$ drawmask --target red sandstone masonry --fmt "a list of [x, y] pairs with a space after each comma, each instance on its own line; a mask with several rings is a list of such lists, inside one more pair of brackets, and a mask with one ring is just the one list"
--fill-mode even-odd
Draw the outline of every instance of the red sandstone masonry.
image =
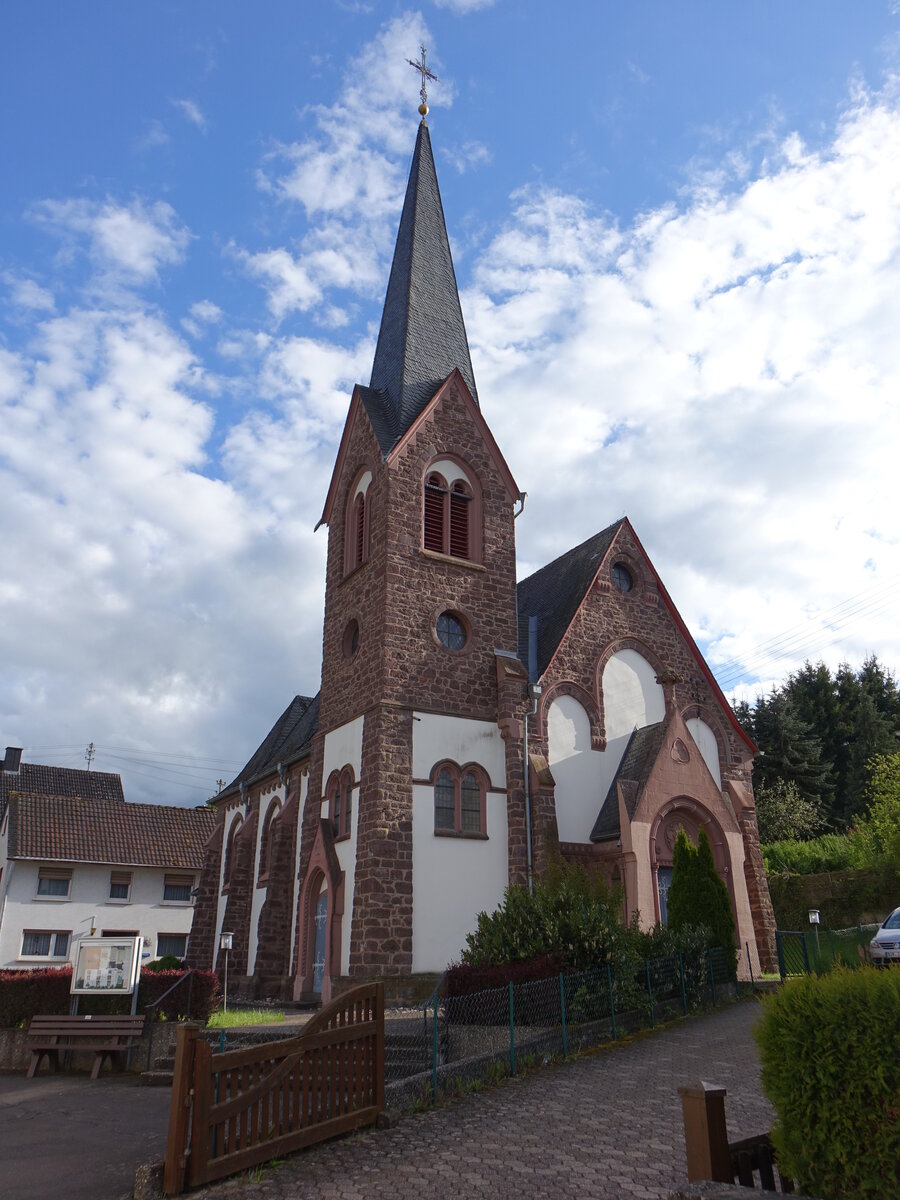
[[214, 963], [215, 947], [216, 918], [219, 895], [219, 884], [224, 825], [224, 809], [217, 812], [217, 823], [204, 849], [203, 865], [198, 886], [198, 890], [188, 943], [187, 964], [198, 969], [209, 970]]
[[[375, 972], [387, 975], [410, 972], [412, 961], [412, 710], [417, 708], [482, 720], [499, 719], [494, 649], [516, 650], [515, 556], [513, 507], [506, 481], [472, 420], [457, 383], [451, 386], [390, 465], [384, 464], [362, 407], [347, 439], [329, 532], [320, 724], [313, 754], [304, 823], [300, 879], [305, 882], [322, 792], [321, 763], [325, 733], [365, 713], [350, 957], [350, 976]], [[429, 556], [422, 551], [422, 490], [426, 467], [438, 457], [456, 457], [475, 475], [482, 491], [483, 537], [480, 565]], [[344, 577], [344, 521], [349, 491], [363, 468], [371, 470], [368, 562]], [[524, 871], [524, 815], [521, 741], [507, 747], [510, 794], [510, 849], [519, 875]], [[438, 616], [448, 608], [462, 613], [472, 632], [463, 652], [451, 654], [438, 644], [433, 630]], [[352, 618], [360, 624], [359, 650], [351, 661], [344, 656], [343, 633]]]
[[[255, 852], [259, 797], [257, 792], [254, 804], [233, 841], [233, 854], [228, 895], [223, 921], [223, 929], [234, 933], [233, 944], [229, 956], [229, 968], [235, 978], [246, 976], [249, 939], [249, 928], [255, 865]], [[216, 969], [219, 969], [219, 952], [216, 946]]]
[[[592, 718], [592, 739], [600, 749], [605, 743], [605, 721], [600, 677], [604, 661], [616, 650], [632, 646], [674, 682], [665, 686], [683, 717], [698, 715], [713, 729], [719, 743], [723, 786], [729, 779], [740, 783], [752, 794], [752, 755], [746, 743], [737, 735], [684, 638], [663, 601], [643, 553], [626, 526], [621, 527], [607, 555], [596, 584], [579, 611], [542, 678], [543, 691], [531, 749], [547, 754], [546, 719], [550, 704], [559, 691], [571, 691], [573, 682], [587, 693], [599, 718], [596, 729]], [[770, 962], [774, 956], [774, 919], [758, 843], [748, 822], [741, 821], [747, 864], [745, 868], [756, 937], [762, 962]], [[609, 570], [616, 561], [626, 563], [636, 584], [630, 593], [623, 593], [609, 583]]]
[[300, 817], [300, 767], [292, 768], [288, 781], [284, 806], [272, 824], [272, 842], [265, 901], [259, 915], [256, 960], [254, 971], [258, 991], [291, 997], [290, 957], [290, 942], [294, 913], [296, 886], [294, 867], [296, 859], [296, 840]]

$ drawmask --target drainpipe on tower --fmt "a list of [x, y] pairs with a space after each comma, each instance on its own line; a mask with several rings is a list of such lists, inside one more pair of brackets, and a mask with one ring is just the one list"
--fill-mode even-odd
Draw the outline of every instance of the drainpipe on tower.
[[[529, 719], [537, 713], [538, 702], [542, 689], [539, 683], [529, 681], [528, 694], [533, 706], [530, 711], [526, 710], [524, 718], [524, 781], [527, 869], [528, 893], [533, 895], [534, 882], [533, 877], [533, 857], [530, 788], [529, 733]], [[529, 617], [528, 646], [528, 663], [529, 679], [533, 680], [536, 673], [537, 643], [537, 616], [533, 615]]]

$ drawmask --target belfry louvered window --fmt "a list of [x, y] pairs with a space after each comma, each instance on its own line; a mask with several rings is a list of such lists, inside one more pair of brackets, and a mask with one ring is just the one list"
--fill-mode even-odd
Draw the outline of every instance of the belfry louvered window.
[[344, 537], [344, 575], [348, 574], [368, 561], [371, 517], [371, 496], [370, 492], [371, 472], [365, 470], [359, 477], [357, 482], [350, 490], [345, 511]]
[[463, 559], [471, 559], [470, 512], [473, 496], [466, 482], [458, 479], [449, 487], [441, 474], [433, 472], [426, 477], [424, 489], [423, 524], [423, 546], [427, 550]]

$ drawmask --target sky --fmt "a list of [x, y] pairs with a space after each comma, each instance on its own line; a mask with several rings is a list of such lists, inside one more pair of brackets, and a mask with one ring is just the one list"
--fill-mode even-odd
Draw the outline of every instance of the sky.
[[428, 46], [431, 134], [482, 410], [528, 502], [516, 525], [520, 578], [626, 513], [728, 696], [753, 698], [809, 659], [858, 666], [869, 653], [900, 673], [900, 502], [900, 0], [752, 2], [434, 0], [419, 7], [343, 0], [129, 4], [8, 1], [0, 17], [0, 743], [24, 747], [27, 761], [82, 766], [121, 772], [128, 799], [197, 805], [235, 775], [294, 695], [319, 688], [326, 530], [315, 532], [354, 383], [367, 383], [416, 128], [419, 78], [406, 61]]

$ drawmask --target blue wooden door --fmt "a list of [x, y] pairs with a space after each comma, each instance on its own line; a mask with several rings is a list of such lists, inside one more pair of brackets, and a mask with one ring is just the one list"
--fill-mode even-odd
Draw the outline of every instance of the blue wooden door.
[[321, 994], [325, 968], [326, 933], [328, 897], [327, 890], [323, 890], [320, 894], [317, 901], [315, 919], [315, 944], [313, 970], [313, 991], [317, 994]]
[[668, 894], [671, 884], [673, 871], [671, 867], [664, 867], [660, 866], [657, 870], [657, 883], [659, 900], [660, 918], [660, 922], [663, 926], [667, 925], [667, 904]]

